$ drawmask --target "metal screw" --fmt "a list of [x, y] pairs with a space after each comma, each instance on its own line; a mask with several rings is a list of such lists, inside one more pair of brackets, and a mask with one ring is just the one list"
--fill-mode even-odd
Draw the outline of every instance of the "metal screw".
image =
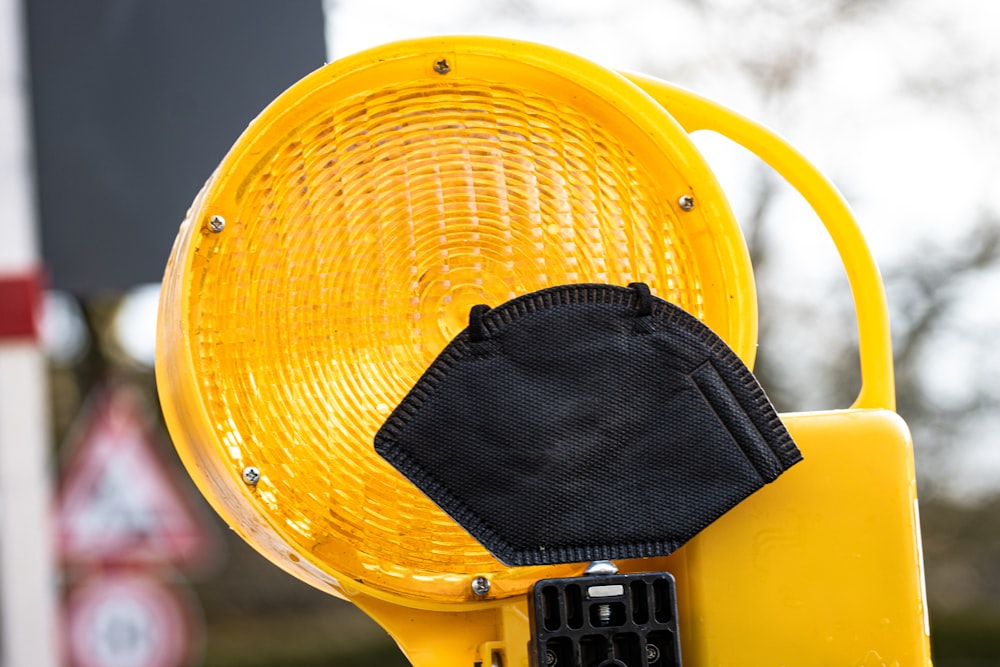
[[618, 573], [618, 569], [616, 565], [610, 561], [604, 560], [599, 560], [591, 563], [585, 570], [585, 575], [590, 576], [610, 576]]
[[224, 218], [218, 215], [216, 215], [211, 217], [208, 223], [209, 229], [214, 233], [218, 233], [222, 231], [225, 227], [225, 222]]
[[647, 662], [651, 664], [659, 661], [660, 657], [660, 652], [657, 646], [653, 644], [646, 644], [645, 649], [646, 650]]
[[472, 591], [476, 596], [483, 597], [490, 591], [491, 585], [490, 581], [485, 577], [480, 576], [472, 579], [471, 586]]
[[558, 663], [558, 657], [554, 650], [550, 649], [546, 649], [546, 663], [547, 667], [555, 667]]
[[610, 604], [603, 604], [598, 606], [597, 611], [599, 625], [606, 626], [610, 624], [612, 612]]
[[443, 75], [447, 74], [451, 71], [451, 67], [446, 59], [440, 59], [435, 62], [433, 68], [436, 73]]
[[252, 486], [256, 485], [262, 477], [259, 469], [253, 466], [247, 466], [242, 473], [242, 478], [245, 483]]
[[691, 195], [684, 195], [679, 198], [678, 203], [681, 209], [685, 211], [689, 211], [693, 209], [695, 205], [695, 198]]

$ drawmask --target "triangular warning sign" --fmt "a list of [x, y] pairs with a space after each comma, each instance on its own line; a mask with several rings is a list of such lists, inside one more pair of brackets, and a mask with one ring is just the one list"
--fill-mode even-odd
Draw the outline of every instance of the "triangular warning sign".
[[68, 563], [167, 563], [196, 568], [210, 559], [218, 538], [157, 452], [152, 427], [137, 392], [119, 389], [112, 392], [100, 391], [87, 403], [76, 441], [70, 443], [58, 505], [58, 521], [61, 556]]

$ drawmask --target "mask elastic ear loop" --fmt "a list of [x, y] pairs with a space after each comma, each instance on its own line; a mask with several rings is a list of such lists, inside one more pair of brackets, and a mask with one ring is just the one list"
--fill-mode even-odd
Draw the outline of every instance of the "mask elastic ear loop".
[[470, 309], [468, 333], [470, 342], [475, 343], [481, 342], [487, 337], [483, 321], [483, 315], [491, 309], [488, 305], [480, 304], [474, 306]]
[[638, 316], [643, 317], [652, 315], [652, 297], [649, 287], [644, 283], [638, 282], [634, 282], [627, 285], [637, 293], [637, 300]]

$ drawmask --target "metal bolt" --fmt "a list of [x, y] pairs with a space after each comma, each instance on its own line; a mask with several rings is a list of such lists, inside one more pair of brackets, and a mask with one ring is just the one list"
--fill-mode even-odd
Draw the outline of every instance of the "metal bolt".
[[693, 209], [695, 205], [695, 198], [691, 195], [684, 195], [679, 198], [678, 203], [681, 209], [685, 211], [689, 211]]
[[209, 229], [214, 233], [218, 233], [222, 231], [225, 227], [225, 219], [218, 215], [216, 215], [211, 217], [208, 223]]
[[442, 59], [435, 61], [433, 68], [436, 73], [443, 75], [447, 74], [451, 71], [451, 67], [447, 60], [442, 58]]
[[558, 657], [554, 650], [550, 649], [546, 649], [546, 667], [555, 667], [558, 663]]
[[472, 591], [476, 596], [483, 597], [489, 593], [491, 586], [490, 581], [485, 577], [480, 576], [472, 579], [471, 586]]
[[256, 485], [262, 477], [259, 469], [253, 466], [247, 466], [242, 473], [242, 478], [245, 483], [252, 486]]
[[607, 604], [598, 605], [597, 612], [599, 625], [606, 626], [610, 624], [612, 612], [611, 606]]
[[604, 560], [599, 560], [591, 563], [585, 570], [585, 575], [590, 576], [610, 576], [618, 573], [618, 569], [616, 565], [610, 561]]
[[660, 657], [660, 652], [657, 646], [653, 644], [646, 644], [645, 649], [646, 650], [647, 662], [651, 664], [659, 661]]

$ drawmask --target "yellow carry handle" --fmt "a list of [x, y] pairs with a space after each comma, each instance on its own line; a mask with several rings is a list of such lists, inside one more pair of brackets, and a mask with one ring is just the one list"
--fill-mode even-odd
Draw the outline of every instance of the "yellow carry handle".
[[746, 148], [771, 167], [805, 198], [828, 230], [846, 271], [856, 310], [859, 340], [862, 387], [853, 407], [895, 409], [895, 394], [892, 346], [885, 292], [876, 262], [849, 205], [831, 181], [784, 138], [770, 129], [707, 98], [673, 84], [644, 75], [627, 73], [627, 77], [653, 97], [690, 133], [701, 130], [713, 131]]

